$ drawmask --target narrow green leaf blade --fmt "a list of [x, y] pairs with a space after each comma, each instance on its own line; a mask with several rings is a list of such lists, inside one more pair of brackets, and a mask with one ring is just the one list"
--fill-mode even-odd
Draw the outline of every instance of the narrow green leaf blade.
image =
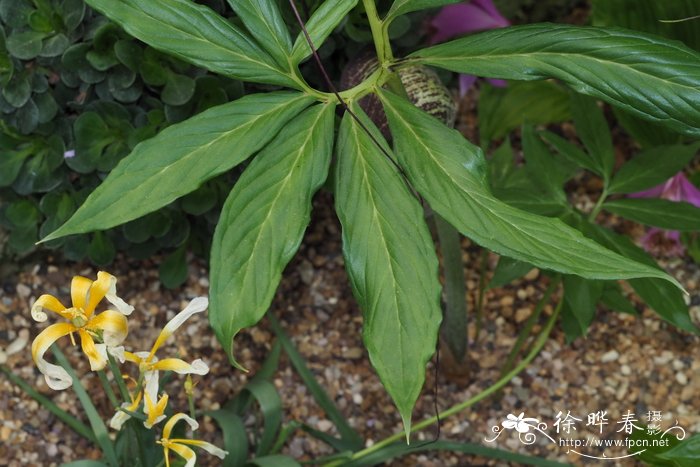
[[535, 24], [493, 30], [466, 37], [418, 51], [411, 55], [413, 63], [429, 64], [458, 72], [505, 79], [528, 80], [555, 78], [562, 80], [578, 92], [604, 100], [648, 120], [660, 122], [677, 131], [692, 136], [700, 136], [700, 54], [680, 43], [633, 31], [552, 24]]
[[[685, 303], [681, 289], [674, 287], [671, 283], [654, 278], [641, 278], [628, 281], [640, 298], [664, 319], [678, 327], [697, 335], [700, 334], [700, 330], [694, 325], [689, 316], [688, 308]], [[575, 219], [576, 225], [589, 237], [594, 239], [609, 248], [629, 258], [652, 267], [658, 268], [657, 264], [648, 254], [638, 247], [627, 237], [600, 226], [581, 219]]]
[[659, 146], [648, 149], [635, 156], [618, 170], [608, 188], [608, 193], [632, 193], [648, 189], [665, 182], [685, 167], [693, 158], [700, 148], [700, 142], [689, 145], [683, 145]]
[[170, 126], [156, 136], [137, 145], [129, 156], [124, 158], [97, 189], [93, 192], [68, 222], [46, 237], [44, 241], [72, 234], [104, 229], [127, 222], [157, 209], [194, 190], [203, 182], [237, 165], [263, 146], [295, 115], [314, 100], [297, 92], [277, 92], [250, 95], [236, 101], [212, 108], [182, 123]]
[[615, 160], [614, 149], [611, 134], [603, 113], [597, 104], [595, 100], [577, 93], [571, 95], [571, 109], [576, 129], [577, 134], [587, 149], [597, 169], [597, 172], [602, 174], [603, 178], [607, 182], [611, 176]]
[[462, 0], [395, 0], [386, 16], [385, 21], [389, 22], [398, 16], [415, 11], [431, 8], [435, 8], [450, 4], [457, 3]]
[[129, 0], [86, 0], [87, 4], [99, 11], [124, 28], [126, 32], [157, 49], [214, 72], [239, 79], [295, 87], [295, 82], [277, 66], [271, 57], [235, 26], [209, 8], [195, 3], [189, 0], [153, 0], [149, 1]]
[[661, 20], [679, 20], [696, 16], [700, 10], [700, 5], [697, 0], [668, 0], [664, 1], [652, 0], [591, 0], [591, 19], [594, 26], [616, 26], [643, 31], [672, 39], [680, 40], [696, 50], [700, 50], [700, 29], [697, 24], [697, 20], [691, 20], [668, 23]]
[[604, 203], [603, 207], [608, 211], [637, 222], [647, 225], [669, 230], [688, 231], [700, 231], [700, 208], [686, 202], [677, 202], [664, 199], [648, 198], [623, 198]]
[[565, 87], [549, 81], [537, 82], [512, 82], [506, 87], [500, 87], [492, 86], [487, 83], [481, 85], [478, 106], [480, 139], [482, 147], [486, 147], [490, 141], [504, 137], [512, 130], [526, 123], [535, 124], [546, 124], [568, 120], [571, 116], [568, 91]]
[[546, 131], [541, 131], [540, 135], [544, 141], [548, 143], [563, 156], [570, 161], [588, 170], [601, 176], [603, 175], [599, 165], [594, 161], [590, 155], [574, 144], [552, 132]]
[[[316, 49], [320, 48], [323, 43], [333, 30], [341, 21], [357, 4], [359, 0], [325, 0], [311, 16], [305, 25], [313, 44]], [[296, 39], [292, 50], [291, 59], [292, 64], [296, 65], [310, 56], [312, 52], [305, 36], [302, 31]]]
[[340, 443], [343, 444], [343, 448], [337, 450], [344, 450], [357, 451], [361, 449], [364, 444], [361, 437], [350, 425], [328, 394], [318, 382], [315, 376], [308, 367], [303, 357], [296, 348], [274, 315], [269, 314], [270, 322], [272, 328], [285, 351], [292, 365], [316, 402], [325, 413], [328, 419], [332, 421], [341, 437]]
[[[409, 190], [396, 169], [354, 119], [346, 112], [341, 124], [337, 146], [338, 161], [335, 179], [336, 210], [341, 221], [345, 262], [355, 296], [364, 314], [363, 338], [372, 364], [401, 414], [407, 436], [410, 430], [412, 410], [424, 384], [425, 366], [435, 350], [441, 317], [437, 259], [421, 206]], [[377, 141], [386, 146], [383, 137], [357, 104], [351, 106]]]
[[567, 337], [567, 341], [572, 342], [576, 337], [585, 336], [590, 325], [593, 321], [597, 307], [596, 306], [602, 294], [605, 282], [601, 281], [586, 280], [577, 276], [565, 275], [563, 278], [565, 308], [567, 312], [561, 315], [562, 322], [569, 319], [569, 324], [563, 326]]
[[220, 342], [233, 363], [233, 339], [240, 329], [253, 325], [260, 320], [270, 305], [284, 268], [297, 250], [310, 217], [311, 197], [326, 179], [331, 157], [334, 115], [334, 104], [312, 106], [288, 124], [279, 134], [248, 166], [226, 200], [213, 239], [211, 257], [210, 322]]
[[282, 17], [277, 1], [273, 0], [228, 0], [229, 4], [242, 20], [252, 35], [283, 69], [287, 69], [289, 65], [288, 60], [292, 46], [290, 34]]
[[480, 149], [471, 144], [458, 132], [448, 128], [404, 99], [380, 89], [380, 94], [394, 138], [398, 159], [415, 188], [426, 198], [432, 208], [464, 234], [483, 246], [496, 252], [543, 268], [593, 279], [609, 279], [639, 277], [659, 277], [677, 284], [675, 280], [666, 274], [623, 257], [586, 238], [578, 231], [555, 219], [532, 214], [512, 207], [498, 200], [490, 193], [483, 172], [483, 155]]

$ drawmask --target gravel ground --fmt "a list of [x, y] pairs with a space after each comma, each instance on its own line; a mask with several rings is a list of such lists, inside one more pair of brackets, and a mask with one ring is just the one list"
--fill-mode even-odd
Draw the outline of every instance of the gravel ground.
[[[661, 411], [663, 429], [677, 422], [691, 434], [700, 431], [700, 399], [696, 397], [700, 382], [700, 361], [694, 358], [699, 339], [672, 328], [639, 304], [640, 318], [600, 309], [587, 337], [566, 345], [563, 333], [556, 329], [536, 360], [500, 393], [441, 423], [441, 439], [477, 443], [581, 465], [634, 465], [634, 461], [588, 461], [542, 438], [532, 446], [523, 446], [512, 432], [506, 432], [493, 443], [483, 442], [492, 436], [491, 429], [511, 413], [540, 419], [550, 426], [559, 410], [585, 420], [588, 413], [607, 409], [610, 424], [602, 437], [613, 437], [618, 426], [614, 423], [629, 410], [643, 423], [648, 411]], [[339, 227], [332, 214], [330, 197], [324, 194], [317, 199], [314, 218], [300, 252], [286, 270], [272, 307], [319, 381], [370, 446], [400, 429], [400, 419], [370, 365], [360, 337], [362, 320], [343, 271]], [[414, 422], [433, 415], [436, 403], [442, 410], [474, 395], [498, 379], [500, 369], [522, 325], [545, 288], [548, 279], [534, 270], [524, 279], [485, 295], [484, 327], [476, 340], [473, 327], [467, 363], [458, 366], [442, 352], [436, 395], [434, 361], [430, 364], [427, 383], [414, 413]], [[0, 294], [0, 349], [23, 339], [27, 347], [9, 357], [7, 366], [76, 416], [83, 416], [71, 390], [56, 393], [48, 389], [32, 363], [28, 344], [42, 327], [31, 321], [29, 306], [41, 293], [50, 293], [68, 301], [70, 278], [77, 273], [94, 278], [97, 269], [83, 264], [55, 264], [51, 257], [25, 265], [19, 275], [4, 279]], [[0, 376], [0, 466], [50, 466], [77, 459], [98, 457], [100, 453], [4, 378]], [[230, 367], [203, 316], [197, 315], [174, 336], [160, 355], [177, 352], [185, 359], [204, 358], [212, 368], [196, 387], [199, 407], [216, 409], [243, 387], [262, 362], [274, 339], [266, 319], [237, 337], [237, 355], [251, 373], [247, 375]], [[158, 284], [156, 262], [133, 262], [121, 258], [110, 271], [119, 278], [118, 291], [136, 310], [130, 319], [129, 343], [136, 349], [148, 349], [162, 326], [193, 297], [208, 292], [206, 269], [200, 261], [191, 260], [189, 281], [179, 290], [165, 290]], [[335, 431], [284, 357], [273, 380], [284, 401], [286, 421], [297, 420], [329, 433]], [[390, 465], [507, 465], [468, 455], [449, 453], [430, 453], [408, 456]], [[667, 265], [693, 296], [693, 317], [699, 316], [698, 295], [699, 267], [676, 260]], [[284, 450], [298, 458], [309, 460], [330, 452], [323, 444], [299, 431]], [[87, 384], [97, 384], [95, 377], [87, 371], [86, 361], [63, 339], [66, 350]], [[215, 425], [205, 418], [199, 436], [214, 442], [219, 441]], [[464, 258], [468, 265], [478, 264], [479, 249], [464, 240]], [[469, 306], [472, 310], [478, 279], [476, 270], [468, 269]], [[176, 392], [172, 406], [186, 411], [185, 395]], [[106, 419], [112, 412], [104, 396], [96, 402]], [[433, 439], [436, 426], [415, 436], [415, 441]], [[202, 454], [201, 465], [217, 465], [217, 461]], [[579, 425], [577, 435], [585, 435], [592, 428]], [[626, 454], [611, 448], [604, 452], [609, 456]]]

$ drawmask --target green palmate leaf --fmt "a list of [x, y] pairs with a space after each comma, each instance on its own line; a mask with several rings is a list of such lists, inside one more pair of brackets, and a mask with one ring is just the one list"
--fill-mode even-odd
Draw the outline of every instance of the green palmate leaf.
[[155, 137], [136, 146], [131, 154], [124, 158], [97, 189], [93, 192], [70, 220], [44, 240], [111, 227], [139, 217], [157, 209], [194, 190], [203, 182], [229, 169], [244, 160], [267, 143], [287, 121], [311, 103], [313, 99], [294, 92], [278, 92], [272, 93], [249, 95], [237, 101], [212, 108], [182, 123], [170, 126]]
[[[699, 330], [691, 321], [681, 290], [668, 282], [654, 278], [642, 278], [628, 281], [640, 298], [664, 319], [678, 327], [695, 334], [700, 334]], [[579, 217], [573, 220], [574, 224], [588, 236], [615, 251], [642, 264], [646, 264], [651, 267], [658, 268], [656, 262], [646, 253], [634, 244], [628, 237], [617, 234], [601, 226], [589, 222]]]
[[415, 52], [408, 63], [425, 63], [458, 72], [505, 79], [524, 80], [556, 78], [565, 82], [577, 91], [606, 101], [648, 120], [660, 122], [677, 131], [693, 136], [700, 136], [700, 58], [700, 54], [679, 43], [638, 32], [621, 30], [550, 24], [532, 24], [489, 31], [459, 39]]
[[294, 81], [274, 61], [269, 55], [236, 27], [207, 7], [196, 4], [189, 0], [154, 0], [146, 2], [135, 0], [86, 0], [88, 4], [119, 24], [130, 34], [157, 49], [214, 72], [240, 79], [295, 87]]
[[404, 99], [380, 89], [380, 94], [394, 138], [398, 160], [413, 185], [426, 199], [432, 208], [464, 234], [483, 246], [496, 252], [543, 268], [593, 279], [609, 279], [639, 277], [659, 277], [678, 284], [673, 278], [662, 272], [623, 257], [586, 238], [579, 232], [557, 219], [539, 216], [517, 209], [498, 200], [490, 193], [483, 171], [483, 155], [480, 149], [471, 144], [458, 132], [448, 128]]
[[292, 45], [290, 35], [279, 9], [278, 2], [274, 0], [228, 0], [228, 2], [244, 23], [253, 36], [277, 62], [285, 70], [289, 67], [288, 58], [291, 53]]
[[[311, 16], [305, 26], [315, 48], [318, 49], [333, 30], [341, 21], [357, 4], [358, 0], [325, 0], [315, 12]], [[295, 65], [299, 63], [310, 56], [312, 52], [302, 31], [296, 39], [292, 50], [291, 61]]]
[[[364, 315], [363, 337], [371, 361], [386, 389], [399, 409], [407, 436], [410, 431], [412, 410], [423, 386], [426, 364], [434, 352], [441, 318], [437, 256], [425, 221], [422, 207], [406, 185], [399, 172], [355, 120], [346, 112], [341, 124], [337, 146], [338, 158], [335, 177], [336, 210], [342, 225], [343, 251], [354, 294]], [[375, 138], [389, 152], [381, 134], [356, 103], [352, 108]]]
[[482, 85], [479, 97], [479, 128], [482, 147], [486, 147], [489, 141], [503, 137], [511, 131], [525, 123], [536, 124], [546, 124], [570, 119], [569, 93], [563, 86], [547, 81], [539, 82], [514, 82], [503, 88], [487, 85]]
[[596, 172], [602, 174], [603, 178], [607, 182], [611, 176], [615, 160], [614, 151], [610, 131], [602, 111], [598, 106], [595, 100], [579, 94], [572, 94], [571, 99], [571, 109], [573, 116], [577, 134], [585, 146], [596, 168]]
[[388, 13], [387, 13], [385, 21], [389, 22], [398, 16], [415, 11], [438, 7], [459, 2], [461, 0], [394, 0], [394, 1]]
[[612, 201], [607, 201], [603, 206], [605, 210], [646, 225], [672, 230], [687, 231], [700, 231], [700, 208], [686, 202], [677, 202], [664, 199], [648, 198], [625, 198]]
[[618, 170], [608, 188], [608, 193], [633, 193], [651, 188], [664, 182], [684, 168], [693, 158], [700, 148], [700, 142], [689, 145], [682, 145], [660, 146], [648, 149], [635, 156]]
[[284, 268], [298, 248], [310, 217], [311, 197], [326, 179], [331, 155], [333, 131], [333, 104], [314, 106], [293, 120], [249, 165], [226, 200], [213, 239], [211, 257], [211, 292], [210, 322], [216, 334], [233, 363], [233, 339], [240, 329], [253, 325], [260, 320], [270, 305]]

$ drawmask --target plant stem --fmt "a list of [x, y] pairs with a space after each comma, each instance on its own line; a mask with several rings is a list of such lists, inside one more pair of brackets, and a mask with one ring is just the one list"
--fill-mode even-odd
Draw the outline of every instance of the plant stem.
[[104, 370], [98, 370], [97, 373], [100, 380], [107, 396], [114, 408], [117, 409], [119, 408], [119, 403], [117, 399], [114, 391]]
[[4, 365], [0, 365], [0, 371], [5, 374], [10, 381], [22, 389], [26, 393], [68, 426], [74, 431], [88, 440], [95, 443], [96, 439], [90, 428], [64, 410], [59, 407], [51, 400], [40, 393], [21, 378]]
[[441, 330], [446, 342], [456, 361], [461, 363], [464, 359], [468, 345], [467, 322], [467, 310], [465, 276], [459, 232], [449, 223], [436, 213], [435, 222], [440, 248], [442, 254], [445, 279], [445, 299], [446, 305]]
[[476, 308], [475, 342], [478, 339], [482, 326], [483, 316], [483, 307], [485, 291], [488, 284], [486, 280], [486, 270], [488, 262], [488, 250], [482, 248], [481, 255], [480, 270], [477, 301]]
[[601, 210], [602, 206], [608, 195], [607, 186], [605, 186], [602, 192], [593, 209], [589, 215], [588, 219], [590, 222], [594, 222], [597, 216]]
[[98, 444], [102, 450], [107, 464], [115, 467], [118, 466], [118, 462], [113, 443], [110, 437], [107, 429], [104, 423], [85, 388], [83, 386], [63, 353], [55, 343], [51, 348], [52, 352], [60, 366], [64, 368], [71, 377], [73, 381], [73, 388], [84, 409], [89, 421]]
[[[510, 382], [510, 380], [527, 367], [545, 345], [560, 312], [563, 301], [559, 301], [552, 314], [534, 343], [532, 349], [528, 354], [515, 368], [489, 387], [473, 397], [442, 412], [438, 415], [422, 421], [412, 427], [411, 432], [417, 431], [427, 427], [435, 423], [438, 419], [442, 420], [463, 410], [473, 405], [494, 393]], [[388, 437], [370, 447], [355, 453], [351, 456], [352, 460], [360, 459], [389, 445], [404, 438], [404, 431]], [[338, 466], [343, 464], [348, 459], [342, 459], [325, 464], [325, 467]]]
[[393, 55], [390, 42], [388, 38], [388, 30], [379, 17], [374, 0], [362, 0], [367, 16], [375, 46], [378, 59], [383, 68], [385, 64], [393, 61]]
[[561, 276], [558, 275], [552, 279], [539, 302], [538, 302], [534, 311], [525, 324], [518, 337], [501, 371], [501, 376], [507, 373], [511, 368], [517, 356], [521, 350], [533, 327], [551, 296], [561, 281]]
[[107, 355], [108, 359], [108, 363], [111, 371], [119, 389], [121, 397], [123, 402], [131, 402], [131, 397], [122, 376], [121, 372], [117, 363], [112, 355], [111, 356], [108, 351]]

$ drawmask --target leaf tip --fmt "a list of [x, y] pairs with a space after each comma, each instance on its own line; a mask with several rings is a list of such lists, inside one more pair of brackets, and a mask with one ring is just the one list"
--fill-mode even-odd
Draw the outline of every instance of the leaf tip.
[[411, 415], [410, 411], [407, 415], [403, 413], [401, 415], [404, 428], [404, 431], [406, 439], [406, 444], [410, 446], [410, 440], [411, 426], [412, 428], [411, 421]]

